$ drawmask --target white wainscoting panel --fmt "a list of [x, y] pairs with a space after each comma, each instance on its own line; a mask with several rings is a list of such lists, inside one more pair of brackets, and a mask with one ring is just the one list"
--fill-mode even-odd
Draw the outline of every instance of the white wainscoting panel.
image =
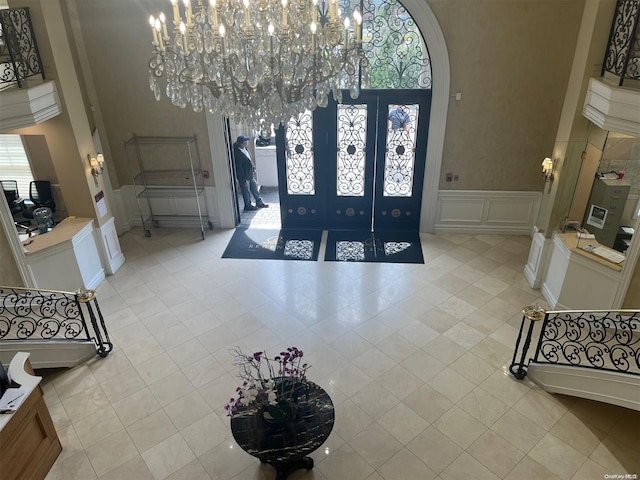
[[537, 231], [537, 228], [534, 227], [535, 232], [533, 236], [527, 263], [524, 270], [524, 274], [531, 287], [535, 289], [540, 289], [548, 268], [552, 242], [551, 239], [546, 239], [544, 235]]
[[[440, 191], [438, 197], [436, 233], [477, 233], [530, 235], [536, 221], [542, 196], [541, 192], [459, 191]], [[164, 196], [154, 196], [151, 200], [154, 213], [173, 216], [160, 218], [160, 223], [169, 226], [198, 226], [198, 217], [181, 217], [182, 213], [195, 211], [195, 196], [185, 196], [183, 191], [172, 192], [172, 188], [167, 188]], [[126, 185], [118, 190], [114, 190], [114, 211], [125, 215], [116, 217], [117, 229], [120, 234], [134, 226], [140, 226], [141, 222], [133, 186]], [[209, 219], [216, 229], [220, 226], [220, 216], [217, 208], [215, 187], [205, 187], [205, 198], [208, 207]], [[147, 212], [146, 199], [142, 198], [140, 202], [143, 213]]]
[[453, 226], [454, 224], [461, 225], [468, 225], [470, 224], [479, 225], [482, 221], [484, 206], [482, 202], [478, 202], [476, 198], [459, 198], [446, 195], [442, 198], [439, 194], [438, 211], [438, 218], [436, 226], [436, 230], [442, 225], [447, 224]]
[[527, 377], [542, 387], [545, 391], [584, 398], [616, 405], [635, 410], [640, 411], [640, 398], [638, 394], [640, 390], [640, 377], [629, 374], [579, 367], [536, 363], [532, 361], [527, 372]]
[[553, 309], [567, 309], [566, 305], [559, 305], [558, 301], [562, 292], [570, 262], [571, 252], [567, 246], [555, 234], [551, 246], [550, 261], [541, 287], [541, 291], [549, 306]]
[[121, 250], [115, 226], [115, 222], [113, 217], [112, 217], [100, 227], [95, 229], [96, 237], [96, 242], [99, 248], [103, 262], [103, 264], [107, 274], [112, 275], [124, 264], [125, 258]]
[[[132, 228], [132, 224], [130, 222], [129, 212], [135, 210], [135, 208], [131, 209], [126, 207], [125, 203], [128, 199], [125, 191], [126, 187], [112, 191], [110, 209], [113, 214], [114, 218], [116, 231], [119, 236]], [[124, 190], [125, 195], [122, 194]]]
[[11, 360], [18, 352], [29, 352], [29, 360], [33, 369], [46, 368], [71, 368], [92, 358], [96, 357], [96, 346], [93, 341], [71, 340], [64, 341], [48, 340], [4, 340], [0, 346], [0, 361], [5, 365], [10, 364]]
[[439, 191], [438, 198], [437, 216], [435, 229], [436, 233], [466, 233], [523, 234], [530, 235], [538, 215], [542, 196], [542, 192], [476, 191], [447, 191]]
[[84, 288], [93, 289], [97, 288], [101, 282], [105, 279], [105, 272], [100, 259], [94, 235], [94, 228], [88, 230], [83, 230], [72, 239], [73, 250], [79, 270], [84, 283]]

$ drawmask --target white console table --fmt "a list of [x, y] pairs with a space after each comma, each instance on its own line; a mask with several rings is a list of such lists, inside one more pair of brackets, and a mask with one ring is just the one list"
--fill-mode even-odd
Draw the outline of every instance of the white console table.
[[80, 288], [94, 289], [104, 280], [105, 274], [98, 251], [94, 235], [93, 219], [69, 217], [63, 220], [47, 233], [34, 236], [23, 242], [25, 252], [25, 263], [36, 283], [35, 288], [69, 291], [75, 291]]

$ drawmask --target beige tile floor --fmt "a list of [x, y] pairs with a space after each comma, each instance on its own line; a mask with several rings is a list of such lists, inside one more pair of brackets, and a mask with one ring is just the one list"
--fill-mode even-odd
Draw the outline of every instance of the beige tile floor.
[[127, 263], [98, 288], [98, 298], [116, 347], [107, 359], [95, 359], [70, 370], [43, 371], [45, 396], [64, 448], [47, 480], [160, 480], [273, 480], [273, 469], [258, 462], [235, 445], [223, 407], [238, 383], [230, 348], [238, 344], [245, 351], [277, 352], [289, 345], [301, 348], [312, 367], [308, 377], [329, 391], [336, 408], [336, 427], [325, 445], [314, 453], [315, 469], [293, 473], [291, 480], [452, 480], [463, 479], [552, 480], [603, 480], [606, 474], [639, 473], [639, 414], [630, 410], [575, 398], [548, 394], [526, 381], [517, 381], [507, 374], [523, 306], [542, 301], [539, 291], [530, 289], [522, 274], [530, 243], [528, 237], [475, 235], [422, 235], [425, 265], [236, 260], [219, 258], [233, 231], [213, 231], [201, 242], [199, 230], [156, 229], [148, 239], [137, 228], [120, 238]]

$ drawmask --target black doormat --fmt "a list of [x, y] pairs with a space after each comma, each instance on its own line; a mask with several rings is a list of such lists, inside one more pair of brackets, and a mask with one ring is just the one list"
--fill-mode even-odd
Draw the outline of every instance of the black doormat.
[[238, 227], [235, 231], [221, 258], [259, 259], [300, 260], [317, 261], [322, 234], [321, 230], [287, 229], [263, 229]]
[[333, 261], [369, 262], [392, 263], [424, 263], [419, 233], [411, 231], [379, 231], [374, 233], [366, 231], [345, 231], [333, 230], [328, 232], [327, 242], [324, 261]]

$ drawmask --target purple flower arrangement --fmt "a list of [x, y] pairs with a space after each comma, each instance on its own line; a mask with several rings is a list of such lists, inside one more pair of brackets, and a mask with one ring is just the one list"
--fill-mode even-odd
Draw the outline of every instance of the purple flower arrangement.
[[256, 352], [251, 355], [244, 354], [239, 347], [235, 347], [235, 364], [239, 366], [239, 377], [242, 381], [242, 385], [236, 388], [236, 396], [231, 398], [224, 408], [229, 416], [233, 416], [239, 407], [250, 406], [255, 406], [263, 408], [269, 417], [277, 418], [295, 413], [292, 403], [296, 402], [302, 387], [306, 385], [306, 371], [310, 366], [302, 362], [303, 352], [296, 347], [289, 347], [278, 355], [270, 358], [265, 351]]

